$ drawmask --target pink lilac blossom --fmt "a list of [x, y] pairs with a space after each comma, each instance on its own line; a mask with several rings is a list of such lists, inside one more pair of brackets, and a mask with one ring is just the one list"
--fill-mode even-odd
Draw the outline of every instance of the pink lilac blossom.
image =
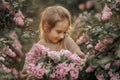
[[5, 61], [5, 58], [1, 56], [0, 57], [0, 61]]
[[22, 26], [24, 26], [24, 22], [23, 18], [19, 17], [14, 17], [13, 19], [15, 23], [16, 24]]
[[48, 56], [49, 57], [56, 63], [61, 60], [61, 56], [60, 52], [56, 51], [49, 51], [47, 52]]
[[28, 63], [34, 63], [34, 64], [42, 57], [44, 57], [40, 55], [46, 55], [46, 53], [49, 49], [44, 47], [44, 46], [39, 44], [39, 43], [36, 44], [34, 44], [31, 50], [31, 51], [26, 54], [26, 58], [25, 62]]
[[5, 0], [1, 6], [0, 5], [0, 10], [8, 8], [9, 10], [10, 4], [9, 2], [5, 2]]
[[110, 77], [110, 80], [120, 80], [120, 74], [118, 73], [113, 73], [111, 69], [108, 73]]
[[39, 64], [38, 64], [35, 69], [35, 77], [38, 79], [42, 79], [45, 73], [45, 68], [41, 66], [43, 65]]
[[77, 64], [73, 63], [71, 63], [69, 64], [70, 74], [70, 80], [76, 80], [78, 78], [79, 74], [79, 70]]
[[95, 45], [95, 50], [102, 52], [104, 52], [105, 51], [107, 46], [103, 43], [100, 41]]
[[65, 79], [65, 77], [68, 73], [70, 69], [69, 70], [68, 63], [67, 65], [64, 61], [64, 63], [61, 63], [56, 66], [55, 70], [51, 75], [50, 77], [55, 78], [59, 80], [62, 80], [64, 77]]
[[81, 63], [82, 59], [76, 54], [75, 53], [71, 55], [69, 59], [74, 63]]
[[109, 70], [110, 69], [110, 65], [112, 64], [108, 63], [107, 63], [104, 68], [106, 69], [104, 70]]
[[14, 58], [15, 56], [16, 58], [16, 53], [12, 51], [9, 47], [10, 46], [6, 46], [3, 50], [4, 54], [5, 54], [9, 56]]
[[[28, 65], [27, 72], [30, 74], [34, 75], [36, 78], [41, 79], [43, 78], [43, 76], [49, 68], [46, 71], [46, 67], [47, 67], [49, 66], [45, 66], [44, 63], [44, 61], [42, 64], [38, 64], [36, 67], [35, 65], [38, 60], [46, 58], [46, 56], [47, 56], [53, 60], [54, 62], [55, 63], [60, 60], [61, 60], [61, 57], [64, 56], [68, 59], [72, 60], [71, 61], [71, 64], [70, 65], [65, 62], [57, 64], [53, 73], [51, 75], [50, 73], [50, 78], [54, 78], [58, 80], [61, 80], [66, 77], [66, 74], [67, 76], [69, 72], [71, 75], [71, 80], [74, 80], [78, 78], [79, 69], [78, 66], [80, 66], [82, 60], [77, 54], [72, 54], [70, 51], [62, 49], [61, 51], [51, 51], [47, 48], [42, 45], [41, 46], [38, 42], [37, 44], [35, 44], [31, 50], [26, 56], [26, 62]], [[43, 55], [46, 55], [44, 58]], [[41, 66], [44, 65], [44, 68]], [[78, 64], [79, 62], [80, 64]]]
[[88, 44], [87, 47], [87, 49], [89, 49], [93, 48], [93, 45], [92, 44]]
[[105, 37], [102, 42], [106, 45], [114, 43], [113, 42], [113, 38], [111, 37]]
[[116, 3], [120, 3], [120, 0], [116, 0]]
[[105, 37], [103, 40], [98, 42], [95, 46], [95, 50], [102, 52], [104, 52], [107, 48], [109, 44], [112, 44], [114, 39], [110, 37]]
[[103, 16], [99, 13], [96, 13], [95, 16], [96, 19], [98, 19], [98, 21], [101, 21], [101, 16]]
[[94, 4], [93, 5], [93, 1], [89, 0], [86, 2], [86, 7], [87, 9], [91, 9], [92, 8]]
[[47, 48], [42, 45], [38, 43], [36, 44], [34, 44], [32, 49], [31, 52], [36, 53], [45, 53], [50, 50], [48, 49], [50, 48]]
[[68, 58], [73, 54], [68, 50], [66, 50], [62, 49], [61, 51], [60, 49], [60, 54], [66, 57], [67, 58]]
[[104, 76], [102, 72], [97, 72], [99, 73], [95, 73], [97, 80], [105, 80]]
[[33, 63], [34, 64], [40, 59], [39, 56], [36, 55], [30, 52], [26, 54], [25, 62], [26, 64]]
[[113, 75], [114, 75], [111, 69], [110, 69], [108, 73], [111, 78]]
[[90, 66], [84, 71], [87, 73], [93, 72], [95, 69], [94, 67]]
[[106, 5], [103, 10], [102, 13], [102, 20], [105, 21], [110, 19], [112, 15], [111, 9]]
[[33, 22], [33, 19], [31, 18], [27, 18], [27, 19], [29, 22]]
[[116, 61], [112, 64], [115, 66], [120, 67], [120, 60], [114, 60]]
[[10, 73], [11, 71], [11, 69], [6, 67], [7, 66], [4, 65], [0, 66], [0, 68], [6, 73]]
[[13, 74], [15, 78], [18, 78], [18, 72], [14, 67], [12, 70], [12, 74]]
[[79, 18], [78, 18], [75, 20], [75, 24], [80, 24], [81, 23], [81, 19]]
[[87, 34], [85, 33], [83, 33], [82, 36], [80, 36], [78, 40], [75, 42], [79, 45], [80, 45], [90, 40], [89, 39], [89, 38]]
[[118, 73], [114, 73], [116, 74], [112, 74], [114, 75], [110, 77], [110, 80], [120, 80], [120, 74]]
[[24, 26], [24, 17], [21, 11], [18, 11], [18, 13], [16, 13], [14, 19], [13, 17], [13, 21], [15, 22], [15, 24], [22, 26]]
[[19, 58], [20, 57], [23, 55], [22, 50], [22, 46], [19, 40], [18, 41], [18, 37], [16, 33], [14, 32], [16, 31], [11, 31], [9, 34], [10, 38], [13, 39], [13, 44], [12, 45], [16, 52], [16, 54]]
[[36, 68], [35, 64], [28, 64], [26, 71], [27, 73], [31, 75], [34, 74], [35, 74], [35, 68]]

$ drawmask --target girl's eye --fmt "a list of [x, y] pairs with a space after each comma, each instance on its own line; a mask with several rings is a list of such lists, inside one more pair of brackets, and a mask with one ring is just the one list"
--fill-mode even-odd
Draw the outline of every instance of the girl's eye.
[[62, 32], [61, 31], [57, 31], [58, 34]]
[[62, 33], [66, 34], [68, 32], [57, 31], [58, 34]]
[[65, 35], [67, 32], [64, 32]]

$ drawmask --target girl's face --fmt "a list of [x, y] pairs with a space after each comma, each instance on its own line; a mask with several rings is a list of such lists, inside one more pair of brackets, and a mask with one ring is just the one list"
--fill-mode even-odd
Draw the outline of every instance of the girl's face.
[[52, 43], [57, 43], [62, 40], [65, 36], [66, 32], [67, 31], [69, 27], [69, 23], [68, 20], [62, 20], [64, 21], [57, 22], [54, 28], [51, 29], [50, 32], [49, 31], [47, 37], [48, 35], [48, 41]]

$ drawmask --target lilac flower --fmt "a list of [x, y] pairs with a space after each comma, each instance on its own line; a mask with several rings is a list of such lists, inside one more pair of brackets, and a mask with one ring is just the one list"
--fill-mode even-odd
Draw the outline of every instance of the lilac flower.
[[15, 56], [16, 58], [16, 53], [13, 52], [9, 47], [10, 46], [6, 46], [3, 50], [4, 54], [5, 54], [9, 56], [14, 58]]
[[102, 52], [104, 52], [106, 48], [106, 45], [101, 42], [100, 40], [95, 46], [95, 50]]
[[12, 70], [12, 74], [16, 77], [14, 78], [18, 78], [18, 72], [14, 67]]
[[81, 19], [79, 18], [78, 18], [75, 20], [75, 24], [80, 24], [81, 23]]
[[105, 65], [105, 70], [109, 70], [110, 69], [110, 65], [112, 64], [108, 63]]
[[31, 63], [36, 64], [36, 62], [41, 58], [39, 56], [34, 54], [30, 52], [26, 54], [25, 63], [27, 64]]
[[116, 61], [112, 64], [115, 66], [116, 66], [120, 67], [120, 60], [114, 60]]
[[54, 78], [59, 79], [57, 80], [62, 80], [64, 77], [65, 79], [65, 77], [68, 73], [70, 69], [69, 70], [68, 64], [64, 63], [61, 63], [57, 65], [55, 69], [54, 73], [51, 74], [51, 77]]
[[13, 19], [15, 23], [16, 24], [22, 26], [24, 26], [24, 19], [23, 21], [24, 17], [21, 11], [17, 12], [19, 13], [16, 13], [14, 18]]
[[36, 68], [35, 64], [28, 64], [27, 69], [26, 68], [27, 73], [31, 75], [31, 74], [35, 74], [35, 68]]
[[18, 37], [16, 33], [14, 32], [16, 31], [11, 31], [9, 34], [10, 38], [13, 39], [13, 44], [12, 45], [15, 50], [16, 50], [16, 54], [19, 56], [17, 57], [21, 57], [23, 54], [21, 48], [22, 50], [22, 46], [19, 40], [18, 41]]
[[88, 41], [89, 39], [88, 35], [85, 33], [83, 33], [82, 36], [80, 36], [78, 40], [75, 42], [79, 45], [80, 45]]
[[11, 71], [11, 69], [6, 67], [5, 65], [1, 65], [0, 68], [6, 73], [10, 73]]
[[99, 73], [95, 73], [97, 80], [105, 80], [105, 79], [102, 72], [97, 72]]
[[29, 22], [33, 22], [33, 19], [31, 18], [27, 18], [27, 19]]
[[56, 51], [48, 51], [47, 55], [48, 53], [48, 57], [49, 57], [56, 63], [61, 60], [61, 59], [60, 55], [61, 56], [60, 52]]
[[39, 64], [38, 64], [35, 69], [35, 77], [38, 79], [42, 79], [45, 73], [45, 68], [41, 66], [43, 65]]
[[31, 50], [31, 51], [26, 54], [26, 58], [25, 62], [28, 63], [34, 63], [34, 64], [42, 57], [46, 55], [46, 53], [49, 49], [44, 47], [44, 46], [39, 44], [39, 43], [35, 44], [34, 44]]
[[0, 57], [0, 61], [5, 61], [5, 58], [1, 56]]
[[108, 73], [111, 78], [113, 75], [113, 73], [111, 69], [110, 69]]
[[22, 26], [24, 26], [24, 22], [23, 18], [19, 17], [14, 17], [13, 19], [15, 23], [16, 24]]
[[116, 0], [116, 3], [119, 3], [120, 1], [120, 0]]
[[92, 44], [88, 44], [87, 47], [87, 49], [93, 48], [93, 45]]
[[76, 80], [78, 78], [79, 72], [78, 66], [74, 63], [70, 63], [69, 65], [70, 71], [70, 80]]
[[113, 42], [113, 38], [109, 37], [105, 37], [102, 42], [106, 45], [114, 43]]
[[120, 74], [118, 73], [114, 73], [116, 74], [112, 74], [114, 75], [110, 77], [110, 80], [120, 80]]
[[32, 49], [31, 52], [36, 53], [47, 53], [45, 52], [49, 51], [49, 49], [38, 43], [36, 44], [34, 44]]
[[0, 5], [0, 10], [8, 8], [9, 10], [10, 4], [9, 2], [5, 2], [5, 0], [1, 6]]
[[70, 60], [74, 63], [81, 63], [81, 59], [78, 55], [74, 53], [74, 55], [73, 53], [70, 57]]
[[68, 50], [64, 50], [63, 48], [60, 52], [62, 55], [68, 58], [73, 54]]
[[102, 13], [102, 20], [105, 21], [110, 19], [112, 15], [111, 9], [106, 5], [103, 10]]
[[[50, 72], [51, 68], [53, 69], [53, 73], [52, 74], [48, 74], [48, 75], [50, 78], [54, 78], [58, 80], [63, 80], [63, 78], [65, 78], [70, 72], [71, 78], [70, 76], [71, 80], [74, 80], [78, 78], [79, 70], [81, 65], [79, 65], [83, 63], [81, 63], [82, 59], [76, 54], [73, 54], [69, 51], [68, 50], [64, 50], [64, 49], [60, 51], [51, 51], [47, 48], [42, 45], [41, 45], [37, 43], [37, 45], [36, 43], [28, 54], [27, 52], [26, 58], [26, 62], [24, 62], [28, 64], [27, 72], [32, 75], [38, 79], [42, 79], [45, 73], [46, 74], [49, 70]], [[35, 66], [35, 64], [36, 64], [38, 60], [42, 60], [45, 59], [46, 57], [46, 56], [44, 57], [44, 55], [46, 55], [53, 60], [52, 62], [50, 60], [49, 63], [47, 65], [42, 61], [42, 64], [39, 64]], [[71, 61], [70, 65], [66, 63], [66, 58], [65, 61], [63, 59], [62, 63], [58, 63], [56, 62], [61, 61], [61, 58], [65, 56], [67, 59], [71, 60]], [[51, 65], [53, 64], [51, 63], [57, 63], [57, 65], [55, 66]]]
[[84, 71], [87, 73], [93, 72], [95, 69], [94, 67], [90, 66]]
[[110, 80], [120, 80], [120, 74], [118, 73], [113, 73], [111, 69], [108, 73], [110, 77]]

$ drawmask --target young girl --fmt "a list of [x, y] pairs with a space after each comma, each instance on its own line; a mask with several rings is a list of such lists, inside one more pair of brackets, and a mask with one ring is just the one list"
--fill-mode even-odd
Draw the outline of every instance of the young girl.
[[71, 16], [68, 10], [61, 6], [52, 6], [47, 8], [46, 8], [42, 14], [40, 24], [40, 39], [39, 43], [45, 46], [46, 47], [47, 47], [51, 50], [53, 50], [58, 51], [62, 49], [66, 49], [72, 52], [72, 53], [76, 53], [82, 58], [84, 58], [84, 53], [82, 53], [80, 49], [74, 41], [74, 40], [67, 35], [67, 31], [70, 27], [71, 23]]
[[[72, 52], [72, 53], [76, 53], [77, 54], [82, 58], [84, 58], [84, 53], [82, 53], [80, 49], [74, 41], [74, 40], [67, 35], [67, 31], [70, 27], [71, 23], [71, 18], [70, 14], [68, 10], [61, 6], [53, 6], [46, 8], [42, 14], [39, 29], [40, 27], [40, 41], [37, 43], [44, 46], [45, 47], [50, 49], [51, 50], [56, 51], [60, 51], [62, 49], [66, 49]], [[26, 67], [26, 64], [25, 65]]]

